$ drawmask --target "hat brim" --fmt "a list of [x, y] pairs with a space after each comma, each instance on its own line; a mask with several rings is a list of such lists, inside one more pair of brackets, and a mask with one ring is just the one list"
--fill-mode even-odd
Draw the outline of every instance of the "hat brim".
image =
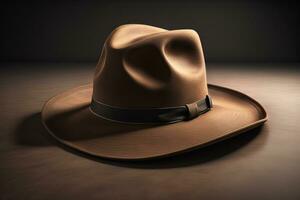
[[42, 112], [42, 120], [44, 125], [50, 134], [61, 143], [81, 152], [94, 156], [103, 158], [129, 160], [141, 160], [168, 156], [191, 150], [205, 146], [249, 130], [262, 124], [267, 120], [267, 115], [263, 107], [256, 101], [243, 93], [230, 89], [214, 85], [208, 85], [209, 93], [213, 100], [213, 106], [212, 110], [192, 120], [165, 125], [142, 125], [126, 124], [110, 121], [99, 117], [95, 115], [90, 111], [89, 106], [92, 94], [92, 84], [75, 88], [62, 93], [50, 99], [44, 106]]

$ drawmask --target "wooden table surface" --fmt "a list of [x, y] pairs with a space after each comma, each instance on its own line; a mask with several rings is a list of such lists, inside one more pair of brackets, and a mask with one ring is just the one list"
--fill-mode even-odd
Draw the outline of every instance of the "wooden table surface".
[[45, 101], [54, 95], [69, 88], [90, 82], [93, 75], [94, 63], [1, 63], [0, 68], [0, 200], [15, 199], [143, 199], [262, 199], [300, 199], [300, 75], [300, 64], [254, 64], [207, 64], [209, 82], [233, 88], [244, 92], [258, 100], [266, 109], [269, 115], [269, 121], [262, 127], [230, 139], [196, 151], [167, 159], [141, 163], [123, 162], [115, 162], [104, 160], [97, 160], [78, 154], [56, 144], [47, 134], [40, 121], [40, 112]]

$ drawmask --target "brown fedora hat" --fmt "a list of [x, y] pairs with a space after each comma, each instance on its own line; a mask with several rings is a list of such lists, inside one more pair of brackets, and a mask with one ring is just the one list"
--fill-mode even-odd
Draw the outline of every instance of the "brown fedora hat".
[[104, 158], [130, 160], [147, 159], [168, 156], [208, 145], [246, 131], [262, 124], [267, 120], [267, 115], [263, 107], [256, 101], [250, 97], [240, 92], [219, 86], [207, 84], [205, 64], [201, 43], [198, 35], [195, 31], [187, 29], [181, 30], [167, 30], [151, 26], [131, 24], [121, 26], [115, 29], [106, 40], [98, 63], [95, 72], [93, 84], [81, 86], [62, 93], [50, 99], [44, 106], [42, 112], [42, 119], [45, 126], [51, 135], [61, 143], [81, 152]]

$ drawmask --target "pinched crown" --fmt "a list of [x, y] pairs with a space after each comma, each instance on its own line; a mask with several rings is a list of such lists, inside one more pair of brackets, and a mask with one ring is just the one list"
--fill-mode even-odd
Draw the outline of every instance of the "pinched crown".
[[100, 58], [96, 68], [94, 79], [93, 96], [95, 100], [109, 105], [129, 108], [154, 107], [167, 107], [184, 105], [203, 99], [208, 93], [206, 79], [205, 63], [201, 43], [198, 34], [193, 30], [188, 29], [176, 30], [168, 30], [146, 25], [129, 24], [118, 27], [111, 33], [104, 44]]

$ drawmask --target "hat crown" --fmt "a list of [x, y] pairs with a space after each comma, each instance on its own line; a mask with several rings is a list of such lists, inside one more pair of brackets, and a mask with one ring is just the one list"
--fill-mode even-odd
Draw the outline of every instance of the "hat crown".
[[145, 25], [130, 24], [121, 26], [115, 29], [106, 40], [94, 75], [93, 96], [95, 100], [109, 105], [129, 108], [152, 107], [162, 107], [179, 106], [191, 103], [204, 98], [208, 94], [206, 76], [205, 63], [201, 43], [198, 35], [195, 31], [187, 29], [171, 31], [151, 26]]

